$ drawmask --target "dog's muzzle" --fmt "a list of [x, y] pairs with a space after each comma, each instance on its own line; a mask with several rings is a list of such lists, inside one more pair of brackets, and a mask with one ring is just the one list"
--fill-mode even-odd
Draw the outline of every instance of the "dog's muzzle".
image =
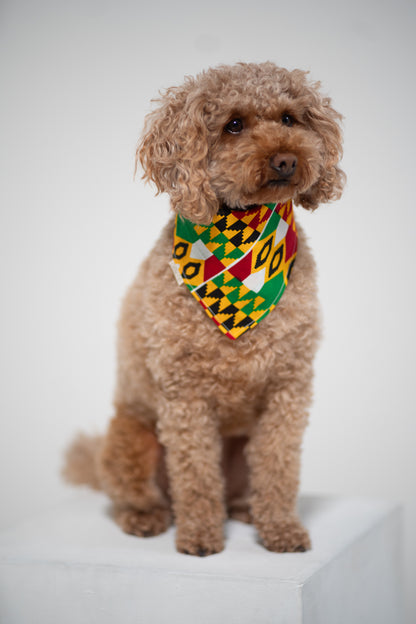
[[290, 180], [296, 170], [297, 164], [297, 159], [295, 155], [291, 153], [278, 153], [270, 158], [270, 165], [273, 170], [277, 172], [278, 176], [277, 179], [272, 181], [272, 182], [276, 181], [278, 183], [279, 181], [286, 182]]

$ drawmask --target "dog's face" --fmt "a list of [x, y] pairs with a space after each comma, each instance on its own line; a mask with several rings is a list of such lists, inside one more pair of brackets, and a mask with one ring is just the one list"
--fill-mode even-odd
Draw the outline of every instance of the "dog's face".
[[280, 103], [277, 97], [274, 108], [264, 112], [261, 107], [239, 106], [231, 113], [230, 118], [217, 132], [218, 139], [211, 148], [208, 169], [211, 184], [217, 196], [229, 206], [242, 208], [252, 204], [282, 201], [296, 197], [308, 190], [319, 178], [324, 159], [324, 148], [322, 139], [309, 127], [302, 108], [299, 104], [291, 103], [285, 96]]
[[270, 63], [258, 64], [241, 64], [209, 70], [194, 79], [189, 78], [182, 87], [169, 89], [161, 101], [161, 106], [149, 115], [147, 128], [137, 154], [145, 170], [145, 177], [154, 181], [159, 191], [167, 191], [170, 195], [173, 208], [196, 223], [209, 223], [221, 205], [243, 209], [249, 205], [284, 201], [291, 198], [306, 208], [315, 208], [320, 203], [340, 197], [344, 176], [337, 165], [341, 156], [341, 132], [338, 124], [340, 117], [330, 105], [329, 99], [321, 96], [316, 85], [308, 84], [305, 73], [298, 70], [289, 72]]

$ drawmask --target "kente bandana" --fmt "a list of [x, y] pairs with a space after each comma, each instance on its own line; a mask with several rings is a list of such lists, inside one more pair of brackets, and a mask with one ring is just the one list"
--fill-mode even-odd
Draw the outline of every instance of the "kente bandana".
[[297, 250], [297, 236], [292, 204], [290, 200], [283, 204], [267, 204], [243, 210], [221, 209], [208, 226], [194, 224], [181, 216], [177, 215], [174, 237], [172, 268], [179, 282], [183, 282], [222, 332], [231, 339], [235, 339], [258, 324], [277, 304], [286, 288]]

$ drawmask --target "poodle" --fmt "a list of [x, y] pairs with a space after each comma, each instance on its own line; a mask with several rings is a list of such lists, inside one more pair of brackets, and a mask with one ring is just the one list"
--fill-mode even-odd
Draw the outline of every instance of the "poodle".
[[115, 414], [104, 437], [79, 436], [67, 453], [66, 479], [101, 489], [112, 499], [112, 516], [125, 532], [139, 536], [155, 536], [176, 523], [176, 545], [179, 552], [203, 557], [224, 549], [224, 524], [226, 516], [254, 524], [263, 545], [273, 552], [300, 552], [311, 548], [309, 534], [300, 522], [296, 510], [302, 437], [307, 423], [312, 391], [313, 361], [319, 337], [319, 321], [314, 262], [301, 228], [295, 224], [292, 203], [313, 211], [319, 204], [340, 198], [345, 177], [338, 165], [342, 155], [340, 116], [332, 107], [330, 99], [321, 95], [319, 83], [310, 83], [304, 70], [289, 71], [267, 62], [258, 64], [247, 63], [211, 68], [163, 92], [156, 109], [148, 115], [135, 160], [144, 170], [144, 179], [154, 183], [158, 192], [167, 192], [174, 212], [123, 301], [118, 330], [118, 374], [114, 400]]

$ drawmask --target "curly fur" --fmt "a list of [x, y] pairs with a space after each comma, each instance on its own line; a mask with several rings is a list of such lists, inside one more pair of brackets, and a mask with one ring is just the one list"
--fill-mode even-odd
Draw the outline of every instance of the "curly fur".
[[[118, 369], [114, 417], [105, 438], [94, 445], [95, 455], [76, 474], [75, 480], [100, 485], [114, 501], [114, 518], [126, 532], [142, 536], [160, 534], [175, 518], [177, 547], [180, 552], [202, 555], [218, 552], [224, 547], [223, 525], [226, 515], [254, 523], [265, 546], [272, 551], [301, 551], [310, 547], [309, 537], [296, 515], [301, 443], [311, 401], [313, 361], [319, 334], [314, 263], [300, 227], [298, 254], [289, 284], [277, 308], [255, 328], [233, 341], [222, 335], [185, 288], [177, 285], [168, 265], [171, 256], [174, 222], [171, 218], [124, 300], [119, 324]], [[330, 99], [321, 96], [318, 84], [309, 83], [305, 72], [281, 69], [271, 63], [222, 66], [185, 79], [184, 85], [168, 89], [148, 118], [135, 161], [143, 166], [145, 178], [170, 195], [172, 209], [196, 223], [209, 223], [222, 204], [239, 209], [258, 203], [292, 200], [310, 210], [340, 196], [345, 176], [338, 166], [341, 155], [340, 115], [331, 107]], [[271, 162], [276, 153], [294, 153], [297, 163], [295, 173], [286, 184], [277, 184]], [[223, 130], [235, 118], [242, 120], [243, 130], [235, 135]], [[283, 115], [290, 115], [291, 124], [282, 123]], [[71, 480], [71, 465], [66, 473]]]
[[[160, 101], [161, 106], [148, 116], [144, 136], [136, 154], [145, 172], [145, 179], [153, 181], [159, 192], [169, 192], [173, 209], [195, 222], [208, 224], [218, 209], [219, 202], [223, 201], [231, 207], [242, 207], [253, 203], [253, 193], [258, 201], [274, 201], [275, 197], [263, 199], [258, 198], [258, 183], [267, 175], [265, 154], [279, 146], [281, 152], [296, 151], [302, 158], [302, 178], [293, 195], [294, 202], [312, 210], [321, 203], [339, 198], [342, 190], [344, 175], [337, 165], [342, 155], [341, 134], [338, 123], [341, 117], [331, 106], [329, 98], [322, 97], [319, 92], [319, 83], [308, 84], [305, 71], [297, 70], [290, 72], [271, 63], [257, 64], [245, 64], [208, 70], [195, 78], [188, 77], [182, 86], [169, 88]], [[238, 143], [223, 135], [222, 129], [230, 117], [245, 117], [250, 123], [250, 130]], [[289, 112], [297, 122], [296, 131], [284, 131], [275, 124], [283, 112]]]

